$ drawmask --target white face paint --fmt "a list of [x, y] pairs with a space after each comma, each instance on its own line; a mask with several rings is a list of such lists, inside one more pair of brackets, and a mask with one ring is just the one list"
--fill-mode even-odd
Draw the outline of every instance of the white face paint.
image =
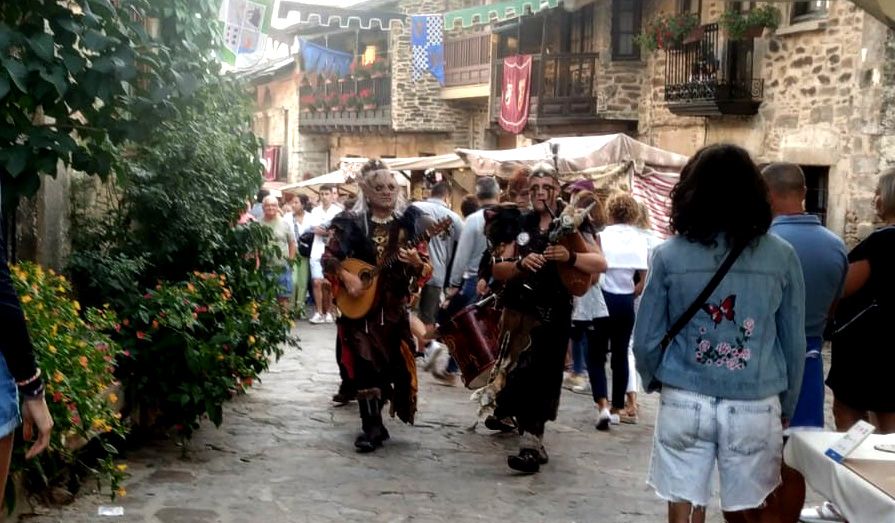
[[397, 193], [398, 187], [394, 177], [390, 172], [384, 171], [380, 171], [366, 180], [364, 187], [364, 192], [371, 208], [382, 211], [395, 209], [397, 201]]

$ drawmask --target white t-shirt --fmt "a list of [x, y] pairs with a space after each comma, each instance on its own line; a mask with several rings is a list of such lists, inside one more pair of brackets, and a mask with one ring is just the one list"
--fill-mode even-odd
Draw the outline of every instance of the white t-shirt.
[[[309, 227], [329, 227], [331, 220], [343, 210], [338, 204], [332, 203], [328, 209], [324, 210], [322, 205], [314, 208], [310, 214], [311, 221], [309, 223]], [[323, 236], [319, 235], [315, 235], [310, 257], [311, 260], [320, 260], [324, 252], [326, 242]]]
[[650, 248], [650, 242], [640, 229], [630, 225], [617, 224], [606, 227], [600, 234], [601, 245], [607, 261], [608, 268], [602, 281], [602, 289], [613, 294], [633, 294], [635, 289], [633, 278], [636, 271], [648, 269], [648, 259]]
[[310, 229], [313, 219], [310, 212], [305, 212], [301, 218], [293, 214], [294, 227], [297, 239], [299, 237]]

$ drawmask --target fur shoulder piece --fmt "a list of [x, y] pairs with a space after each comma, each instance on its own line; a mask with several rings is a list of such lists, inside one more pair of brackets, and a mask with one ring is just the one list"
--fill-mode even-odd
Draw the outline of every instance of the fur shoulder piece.
[[485, 225], [485, 234], [491, 244], [496, 246], [497, 245], [514, 242], [519, 234], [523, 229], [525, 214], [514, 204], [503, 204], [489, 208], [484, 211]]

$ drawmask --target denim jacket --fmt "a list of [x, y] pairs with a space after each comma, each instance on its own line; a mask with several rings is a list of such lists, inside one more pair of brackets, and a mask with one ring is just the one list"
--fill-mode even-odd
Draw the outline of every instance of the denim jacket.
[[667, 241], [655, 249], [635, 326], [633, 344], [637, 368], [645, 384], [655, 378], [667, 385], [711, 396], [729, 399], [755, 400], [779, 394], [784, 415], [790, 417], [793, 413], [800, 389], [806, 348], [805, 327], [805, 287], [800, 263], [792, 247], [783, 240], [767, 233], [759, 238], [743, 252], [707, 301], [670, 344], [663, 356], [659, 343], [673, 323], [684, 313], [718, 268], [729, 250], [727, 242], [720, 237], [714, 247], [698, 244], [678, 236]]

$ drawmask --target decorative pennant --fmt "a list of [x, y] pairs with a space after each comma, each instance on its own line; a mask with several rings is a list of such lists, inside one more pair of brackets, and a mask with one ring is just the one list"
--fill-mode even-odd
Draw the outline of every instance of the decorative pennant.
[[320, 74], [335, 73], [341, 77], [349, 76], [350, 70], [350, 66], [354, 59], [352, 54], [327, 48], [313, 43], [304, 39], [300, 39], [300, 47], [302, 58], [302, 71], [309, 73], [322, 73]]
[[517, 55], [505, 58], [503, 66], [501, 107], [499, 119], [499, 125], [508, 132], [519, 135], [524, 129], [528, 120], [530, 100], [530, 87], [532, 59], [532, 55]]
[[237, 56], [244, 54], [253, 54], [263, 50], [263, 44], [269, 28], [273, 0], [225, 0], [222, 4], [219, 13], [224, 25], [224, 47], [220, 52], [222, 60], [232, 65], [236, 63]]
[[413, 15], [411, 19], [412, 73], [412, 81], [419, 81], [425, 72], [431, 73], [443, 87], [445, 83], [444, 70], [444, 55], [443, 36], [444, 26], [442, 15]]
[[389, 30], [393, 22], [403, 25], [406, 15], [385, 11], [348, 9], [307, 4], [288, 0], [276, 0], [275, 9], [272, 25], [279, 31], [297, 25], [312, 24], [325, 27], [333, 27], [370, 30], [375, 26], [384, 31]]
[[501, 22], [522, 16], [529, 12], [533, 14], [545, 9], [556, 8], [559, 4], [559, 0], [510, 0], [496, 3], [466, 8], [448, 12], [444, 16], [445, 29], [449, 30], [457, 28], [470, 28], [474, 26], [496, 22]]

